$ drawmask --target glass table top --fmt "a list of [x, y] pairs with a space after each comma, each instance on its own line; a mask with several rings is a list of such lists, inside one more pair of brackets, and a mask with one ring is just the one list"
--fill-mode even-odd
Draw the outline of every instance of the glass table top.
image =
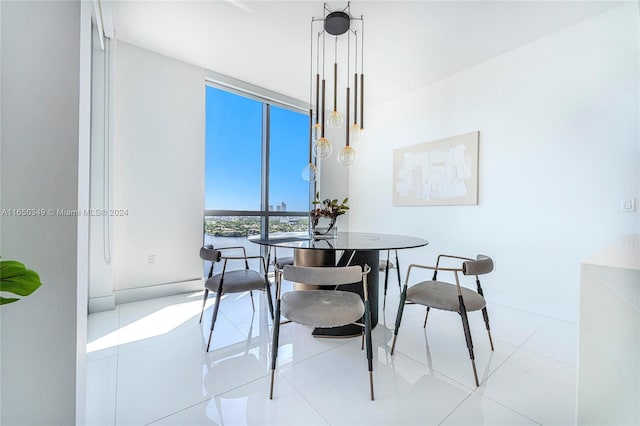
[[263, 239], [257, 236], [249, 238], [249, 241], [258, 244], [278, 247], [298, 249], [337, 250], [382, 250], [405, 249], [419, 247], [429, 244], [428, 240], [421, 238], [410, 236], [391, 234], [352, 232], [338, 232], [336, 237], [332, 238], [311, 238], [306, 232], [300, 232], [296, 233], [285, 233], [273, 234], [267, 239]]

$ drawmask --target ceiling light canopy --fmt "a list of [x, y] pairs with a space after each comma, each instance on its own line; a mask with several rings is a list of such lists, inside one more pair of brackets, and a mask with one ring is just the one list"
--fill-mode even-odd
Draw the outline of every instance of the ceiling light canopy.
[[[350, 28], [350, 18], [349, 14], [343, 11], [335, 11], [330, 13], [325, 17], [324, 22], [324, 28], [326, 32], [332, 35], [341, 35], [347, 32]], [[326, 9], [326, 3], [325, 6]]]

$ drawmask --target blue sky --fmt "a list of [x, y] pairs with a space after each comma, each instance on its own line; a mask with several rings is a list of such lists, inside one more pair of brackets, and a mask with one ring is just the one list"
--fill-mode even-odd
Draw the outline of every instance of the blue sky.
[[[262, 106], [261, 102], [206, 85], [206, 157], [205, 180], [205, 209], [260, 210], [262, 115]], [[308, 162], [308, 115], [275, 106], [271, 106], [271, 135], [269, 204], [274, 206], [286, 202], [288, 211], [307, 211], [309, 207], [309, 183], [302, 180], [301, 170]]]

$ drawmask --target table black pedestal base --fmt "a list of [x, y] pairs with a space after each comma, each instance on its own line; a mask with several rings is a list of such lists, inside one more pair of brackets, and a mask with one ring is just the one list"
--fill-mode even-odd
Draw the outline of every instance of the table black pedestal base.
[[[364, 269], [364, 265], [368, 265], [371, 269], [367, 277], [367, 285], [371, 316], [371, 325], [373, 330], [378, 322], [378, 278], [379, 252], [376, 250], [345, 250], [337, 263], [337, 266], [361, 265]], [[339, 338], [359, 336], [363, 333], [363, 327], [356, 325], [350, 324], [345, 326], [330, 328], [315, 328], [312, 335], [316, 337], [334, 337]], [[363, 290], [361, 282], [338, 286], [339, 290], [349, 291], [357, 293], [364, 298]], [[359, 322], [364, 323], [364, 318], [361, 318]]]
[[349, 338], [359, 336], [363, 333], [363, 327], [353, 324], [348, 325], [339, 327], [331, 328], [315, 328], [312, 334], [314, 337], [331, 338]]

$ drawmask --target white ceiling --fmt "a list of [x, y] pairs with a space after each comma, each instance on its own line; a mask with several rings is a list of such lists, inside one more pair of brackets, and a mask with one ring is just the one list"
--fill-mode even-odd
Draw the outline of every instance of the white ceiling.
[[[352, 15], [364, 15], [366, 25], [365, 54], [365, 71], [368, 104], [376, 104], [419, 88], [617, 6], [622, 3], [611, 1], [588, 2], [584, 1], [352, 1], [351, 6]], [[309, 100], [310, 22], [312, 17], [322, 17], [323, 1], [172, 1], [111, 1], [115, 33], [117, 39], [303, 100]], [[330, 1], [329, 9], [342, 10], [347, 3]]]

